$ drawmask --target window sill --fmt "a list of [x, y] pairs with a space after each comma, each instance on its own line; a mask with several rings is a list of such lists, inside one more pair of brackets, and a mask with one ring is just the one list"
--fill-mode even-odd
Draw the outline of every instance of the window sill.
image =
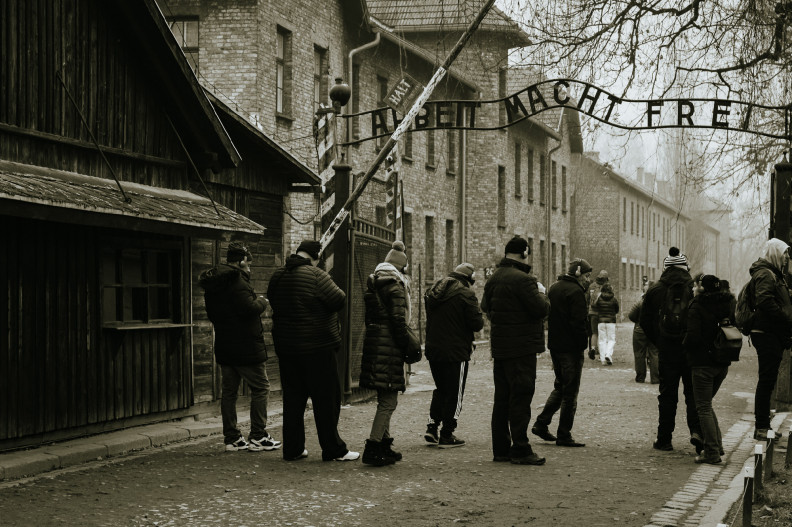
[[552, 206], [553, 211], [554, 210], [558, 210], [558, 206]]
[[435, 171], [436, 170], [436, 166], [432, 164], [428, 163], [426, 163], [425, 166], [426, 169], [429, 170]]
[[454, 170], [446, 170], [446, 175], [452, 177], [456, 177], [456, 171]]
[[276, 113], [276, 119], [279, 120], [283, 121], [289, 124], [291, 124], [295, 119], [289, 115], [281, 113]]
[[104, 329], [111, 329], [120, 331], [133, 330], [167, 329], [176, 328], [192, 327], [195, 324], [167, 323], [147, 323], [125, 324], [120, 324], [106, 323], [102, 325]]
[[516, 193], [515, 195], [514, 193], [514, 198], [519, 199], [523, 198], [522, 197], [522, 194], [518, 193]]
[[402, 155], [401, 159], [403, 162], [407, 162], [411, 164], [413, 163], [413, 158], [410, 156]]

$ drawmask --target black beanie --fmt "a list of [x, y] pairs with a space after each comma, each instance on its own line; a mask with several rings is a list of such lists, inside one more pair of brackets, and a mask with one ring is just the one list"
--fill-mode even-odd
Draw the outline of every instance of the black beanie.
[[518, 235], [516, 235], [506, 244], [505, 251], [506, 254], [521, 254], [525, 252], [530, 255], [530, 249], [527, 240]]

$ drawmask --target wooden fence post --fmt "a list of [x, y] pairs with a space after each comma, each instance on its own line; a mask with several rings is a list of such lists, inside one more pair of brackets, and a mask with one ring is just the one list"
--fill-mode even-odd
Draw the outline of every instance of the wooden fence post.
[[753, 498], [754, 503], [762, 500], [763, 490], [763, 454], [764, 448], [763, 444], [760, 443], [755, 445], [754, 458], [754, 480], [753, 487], [754, 491]]

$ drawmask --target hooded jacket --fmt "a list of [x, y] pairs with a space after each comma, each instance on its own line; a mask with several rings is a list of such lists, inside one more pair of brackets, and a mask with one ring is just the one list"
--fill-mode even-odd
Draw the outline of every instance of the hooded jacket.
[[513, 259], [503, 258], [495, 271], [486, 282], [481, 307], [491, 322], [490, 336], [492, 358], [497, 359], [516, 358], [531, 354], [541, 353], [545, 351], [544, 329], [544, 318], [549, 314], [550, 302], [547, 297], [539, 292], [536, 278], [530, 274], [531, 266]]
[[781, 240], [773, 239], [767, 242], [764, 257], [759, 259], [751, 265], [749, 272], [754, 285], [756, 314], [752, 331], [763, 332], [775, 335], [785, 343], [792, 335], [792, 305], [789, 292], [782, 273], [785, 259], [784, 254], [789, 247]]
[[232, 366], [244, 366], [262, 363], [268, 359], [264, 338], [264, 332], [260, 317], [266, 308], [266, 300], [257, 297], [250, 283], [248, 273], [238, 268], [226, 264], [222, 264], [199, 274], [199, 284], [204, 290], [204, 296], [207, 314], [214, 327], [215, 333], [214, 351], [217, 364]]
[[361, 387], [399, 391], [405, 391], [404, 365], [402, 350], [406, 349], [408, 342], [408, 309], [406, 281], [401, 273], [390, 263], [381, 263], [375, 268], [375, 272], [367, 278], [367, 289], [364, 294], [366, 330], [364, 339], [359, 383]]
[[648, 289], [645, 293], [640, 315], [640, 325], [649, 340], [657, 347], [660, 352], [669, 352], [677, 354], [681, 358], [681, 347], [682, 337], [675, 339], [668, 339], [661, 336], [659, 331], [660, 311], [665, 301], [666, 293], [670, 287], [681, 284], [691, 289], [691, 298], [692, 292], [693, 280], [688, 271], [679, 267], [671, 266], [664, 270], [659, 280]]
[[286, 259], [285, 265], [274, 272], [270, 280], [267, 295], [273, 310], [273, 327], [272, 331], [276, 354], [280, 357], [290, 355], [314, 353], [324, 351], [336, 351], [341, 341], [337, 312], [341, 310], [345, 302], [345, 294], [325, 271], [312, 265], [309, 259], [293, 254]]
[[442, 362], [461, 362], [470, 360], [474, 333], [481, 330], [483, 326], [483, 317], [476, 297], [464, 275], [453, 272], [449, 276], [437, 281], [424, 295], [426, 311], [426, 356], [428, 360]]
[[582, 353], [588, 345], [588, 338], [586, 327], [588, 314], [585, 299], [585, 290], [576, 277], [568, 275], [561, 275], [548, 291], [550, 306], [548, 325], [548, 347], [552, 353]]
[[696, 296], [690, 303], [688, 311], [686, 333], [683, 341], [688, 365], [692, 367], [715, 367], [724, 365], [713, 360], [710, 353], [714, 351], [714, 341], [719, 330], [719, 322], [727, 318], [732, 325], [734, 324], [733, 295], [727, 292], [705, 292]]
[[619, 302], [615, 297], [613, 291], [606, 291], [601, 292], [594, 305], [595, 310], [598, 315], [600, 323], [616, 323], [616, 316], [619, 312]]

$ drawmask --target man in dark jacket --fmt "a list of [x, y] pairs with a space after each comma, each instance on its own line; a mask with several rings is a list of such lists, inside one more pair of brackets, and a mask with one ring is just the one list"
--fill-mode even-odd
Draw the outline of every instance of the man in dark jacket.
[[326, 272], [317, 267], [320, 255], [321, 245], [318, 241], [304, 240], [295, 253], [287, 258], [284, 266], [276, 270], [270, 280], [267, 295], [273, 309], [273, 339], [279, 362], [283, 395], [283, 409], [284, 459], [290, 461], [306, 457], [304, 415], [308, 398], [312, 400], [313, 411], [323, 460], [353, 461], [359, 457], [359, 453], [349, 451], [337, 431], [341, 402], [341, 389], [337, 371], [336, 355], [341, 341], [337, 313], [345, 304], [345, 295]]
[[[424, 295], [426, 310], [426, 356], [429, 362], [436, 388], [433, 392], [430, 408], [430, 418], [424, 437], [428, 443], [462, 447], [464, 441], [460, 439], [452, 440], [461, 409], [469, 363], [472, 353], [474, 333], [483, 328], [483, 318], [476, 295], [471, 288], [475, 281], [475, 269], [472, 264], [462, 263], [448, 276], [436, 282]], [[438, 427], [442, 421], [442, 428], [438, 436]]]
[[531, 266], [526, 263], [530, 250], [527, 241], [518, 235], [506, 244], [505, 256], [485, 285], [481, 307], [491, 323], [490, 334], [494, 381], [494, 403], [491, 423], [494, 461], [510, 461], [516, 464], [543, 465], [545, 460], [534, 453], [528, 438], [528, 428], [531, 416], [531, 404], [535, 389], [537, 354], [545, 352], [544, 319], [548, 314], [550, 305], [545, 293], [545, 288], [530, 274]]
[[[543, 410], [537, 418], [531, 432], [547, 441], [555, 441], [557, 445], [569, 447], [582, 447], [586, 444], [574, 440], [571, 434], [575, 416], [585, 351], [587, 344], [587, 333], [586, 328], [588, 312], [585, 297], [592, 269], [589, 263], [583, 259], [575, 259], [570, 264], [566, 275], [562, 275], [549, 289], [550, 313], [548, 323], [548, 343], [555, 375], [554, 388], [548, 398]], [[554, 415], [560, 408], [560, 414], [557, 436], [552, 434], [548, 428]]]
[[[775, 386], [784, 349], [789, 347], [792, 336], [792, 307], [788, 288], [784, 278], [784, 273], [789, 266], [789, 246], [781, 240], [774, 238], [766, 242], [763, 257], [752, 264], [749, 270], [754, 294], [755, 318], [751, 332], [751, 340], [757, 350], [758, 364], [758, 378], [755, 396], [755, 439], [766, 440], [770, 424], [771, 396]], [[780, 437], [780, 433], [776, 431], [776, 437]]]
[[[215, 333], [214, 349], [216, 361], [221, 366], [222, 382], [221, 409], [225, 447], [227, 451], [249, 450], [253, 451], [272, 450], [279, 448], [281, 443], [273, 439], [266, 431], [269, 384], [266, 368], [267, 353], [263, 336], [263, 328], [260, 317], [267, 305], [266, 299], [256, 295], [250, 283], [250, 265], [253, 261], [251, 253], [241, 242], [230, 242], [227, 252], [227, 263], [203, 272], [199, 278], [199, 284], [204, 290], [205, 303], [208, 317], [213, 324]], [[251, 429], [248, 442], [243, 438], [237, 424], [236, 402], [241, 378], [245, 380], [251, 391]]]
[[694, 400], [690, 366], [686, 362], [682, 343], [686, 327], [688, 305], [693, 296], [693, 280], [690, 274], [686, 256], [675, 247], [670, 247], [669, 256], [664, 259], [664, 270], [659, 280], [649, 288], [645, 294], [639, 320], [640, 325], [647, 337], [658, 348], [659, 391], [658, 400], [659, 420], [656, 441], [652, 444], [655, 449], [666, 451], [673, 450], [672, 437], [675, 425], [680, 380], [682, 381], [686, 410], [686, 419], [690, 434], [690, 442], [699, 452], [703, 447], [700, 423]]

